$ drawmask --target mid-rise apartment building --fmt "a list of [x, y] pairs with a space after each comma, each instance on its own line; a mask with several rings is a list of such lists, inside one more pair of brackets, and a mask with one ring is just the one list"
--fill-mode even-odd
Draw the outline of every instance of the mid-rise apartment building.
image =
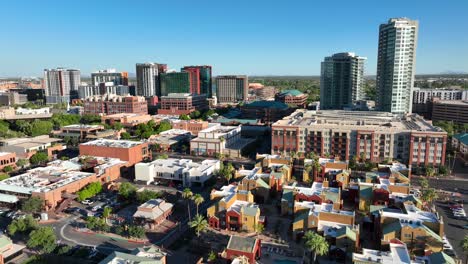
[[321, 109], [342, 109], [351, 106], [354, 101], [362, 100], [365, 99], [364, 84], [364, 63], [366, 59], [365, 57], [360, 57], [352, 53], [338, 53], [325, 58], [321, 65], [320, 96], [320, 101]]
[[115, 85], [111, 82], [107, 82], [109, 83], [100, 83], [97, 85], [80, 85], [78, 88], [78, 97], [82, 99], [86, 99], [88, 97], [92, 96], [109, 94], [120, 95], [124, 96], [125, 95], [129, 95], [129, 87], [124, 85]]
[[70, 101], [70, 95], [72, 91], [77, 91], [81, 81], [80, 70], [70, 69], [58, 68], [56, 69], [44, 69], [44, 84], [46, 99], [46, 104], [67, 103]]
[[363, 157], [374, 162], [378, 162], [387, 159], [394, 159], [410, 165], [432, 165], [437, 166], [444, 164], [447, 138], [447, 133], [441, 129], [433, 126], [418, 115], [409, 115], [399, 118], [389, 113], [377, 112], [368, 112], [364, 117], [361, 112], [328, 110], [316, 111], [309, 111], [300, 109], [289, 116], [272, 124], [272, 153], [284, 153], [288, 155], [292, 152], [308, 153], [313, 152], [320, 156], [330, 155], [341, 160], [348, 160], [352, 157]]
[[379, 30], [379, 36], [378, 55], [376, 85], [377, 93], [377, 110], [397, 114], [412, 113], [412, 90], [414, 83], [414, 79], [416, 59], [416, 51], [418, 35], [418, 21], [411, 20], [407, 18], [392, 18], [385, 24], [381, 24]]
[[206, 95], [202, 95], [186, 93], [171, 93], [166, 96], [162, 96], [160, 100], [160, 109], [158, 109], [158, 114], [170, 115], [174, 115], [189, 114], [197, 110], [201, 111], [208, 108], [208, 104], [206, 99]]
[[108, 94], [93, 96], [86, 98], [83, 103], [84, 105], [84, 114], [104, 114], [106, 115], [124, 113], [129, 113], [148, 114], [148, 108], [147, 103], [144, 97], [138, 96], [122, 96]]
[[248, 95], [248, 77], [245, 75], [239, 75], [235, 76], [216, 76], [216, 94], [218, 103], [237, 103], [246, 100]]
[[128, 72], [118, 72], [114, 69], [107, 69], [105, 70], [100, 70], [96, 72], [91, 73], [91, 84], [97, 86], [101, 83], [106, 83], [111, 82], [114, 86], [123, 85], [128, 86]]

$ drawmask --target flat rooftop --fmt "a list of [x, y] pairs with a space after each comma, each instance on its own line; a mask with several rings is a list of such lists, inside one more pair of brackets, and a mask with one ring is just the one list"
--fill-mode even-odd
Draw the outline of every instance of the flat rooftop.
[[70, 129], [81, 130], [96, 129], [100, 129], [104, 127], [100, 125], [95, 125], [77, 124], [71, 124], [73, 125], [63, 126], [62, 129]]
[[305, 128], [316, 127], [322, 129], [336, 128], [352, 130], [377, 130], [418, 131], [445, 132], [440, 128], [436, 127], [421, 117], [415, 114], [399, 117], [386, 112], [365, 111], [367, 112], [357, 111], [331, 110], [320, 110], [318, 111], [299, 109], [290, 115], [274, 123], [272, 126], [297, 127], [301, 127]]
[[99, 176], [102, 171], [106, 168], [126, 163], [119, 159], [102, 157], [91, 157], [89, 161], [92, 161], [97, 173], [84, 172], [80, 171], [84, 164], [80, 161], [80, 157], [65, 161], [58, 160], [48, 163], [48, 167], [40, 167], [29, 170], [25, 173], [0, 181], [0, 192], [2, 191], [29, 195], [34, 192], [40, 192], [44, 193], [66, 185], [79, 180], [96, 175]]
[[11, 152], [0, 152], [0, 157], [12, 154]]
[[462, 100], [439, 100], [434, 102], [436, 104], [444, 104], [458, 106], [468, 107], [468, 101]]
[[114, 148], [130, 148], [143, 144], [143, 142], [138, 141], [120, 140], [100, 139], [96, 140], [83, 143], [80, 145], [93, 146], [105, 147]]

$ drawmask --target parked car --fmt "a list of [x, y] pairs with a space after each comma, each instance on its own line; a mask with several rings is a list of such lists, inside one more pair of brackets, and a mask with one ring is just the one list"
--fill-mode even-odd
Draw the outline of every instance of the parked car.
[[88, 199], [87, 199], [85, 201], [84, 199], [81, 203], [85, 205], [90, 205], [94, 203], [90, 200]]
[[449, 208], [453, 210], [453, 209], [462, 208], [463, 208], [463, 205], [459, 204], [454, 204], [449, 207]]

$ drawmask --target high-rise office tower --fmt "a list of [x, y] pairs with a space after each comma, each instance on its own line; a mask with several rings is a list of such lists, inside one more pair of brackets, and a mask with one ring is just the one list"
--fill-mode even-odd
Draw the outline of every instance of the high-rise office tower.
[[208, 98], [212, 97], [212, 66], [202, 65], [204, 66], [186, 66], [181, 69], [181, 71], [185, 71], [190, 73], [190, 89], [191, 93], [202, 94], [206, 94]]
[[219, 103], [236, 103], [247, 99], [248, 91], [248, 77], [245, 75], [239, 75], [235, 76], [216, 76], [216, 91], [217, 99]]
[[100, 84], [101, 83], [106, 83], [111, 82], [115, 85], [128, 85], [128, 73], [126, 72], [118, 72], [114, 69], [108, 69], [104, 70], [100, 70], [96, 72], [91, 73], [91, 83], [96, 86]]
[[190, 72], [170, 72], [168, 73], [161, 73], [159, 76], [159, 83], [160, 87], [157, 89], [157, 93], [158, 97], [165, 96], [171, 93], [192, 93], [191, 89], [190, 80]]
[[407, 18], [392, 18], [385, 24], [381, 24], [379, 30], [378, 60], [377, 65], [377, 76], [376, 81], [377, 95], [376, 106], [378, 110], [398, 114], [411, 113], [412, 107], [412, 91], [414, 80], [418, 31], [418, 21], [411, 20]]
[[70, 69], [58, 68], [56, 69], [44, 69], [44, 83], [46, 99], [46, 104], [54, 104], [68, 102], [70, 101], [70, 95], [72, 91], [77, 93], [79, 84], [81, 83], [80, 70]]
[[353, 53], [338, 53], [324, 59], [324, 60], [321, 64], [320, 99], [320, 109], [343, 109], [344, 107], [351, 106], [354, 101], [360, 100], [364, 99], [365, 95], [363, 90], [364, 80], [364, 63], [367, 58], [357, 56]]
[[158, 75], [166, 71], [167, 69], [167, 64], [147, 63], [137, 63], [136, 66], [137, 88], [137, 95], [148, 97], [152, 96], [157, 95], [157, 89], [159, 86], [159, 80]]

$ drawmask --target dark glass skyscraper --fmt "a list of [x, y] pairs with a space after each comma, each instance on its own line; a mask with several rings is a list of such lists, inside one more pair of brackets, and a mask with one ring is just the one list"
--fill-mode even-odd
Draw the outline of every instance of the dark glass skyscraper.
[[212, 67], [207, 65], [200, 66], [186, 66], [181, 69], [181, 71], [190, 72], [190, 89], [191, 93], [202, 94], [206, 94], [208, 98], [212, 97], [213, 93], [212, 92]]
[[160, 86], [157, 92], [158, 97], [166, 96], [170, 93], [191, 93], [190, 88], [190, 74], [187, 72], [172, 72], [168, 73], [163, 73], [159, 74]]

